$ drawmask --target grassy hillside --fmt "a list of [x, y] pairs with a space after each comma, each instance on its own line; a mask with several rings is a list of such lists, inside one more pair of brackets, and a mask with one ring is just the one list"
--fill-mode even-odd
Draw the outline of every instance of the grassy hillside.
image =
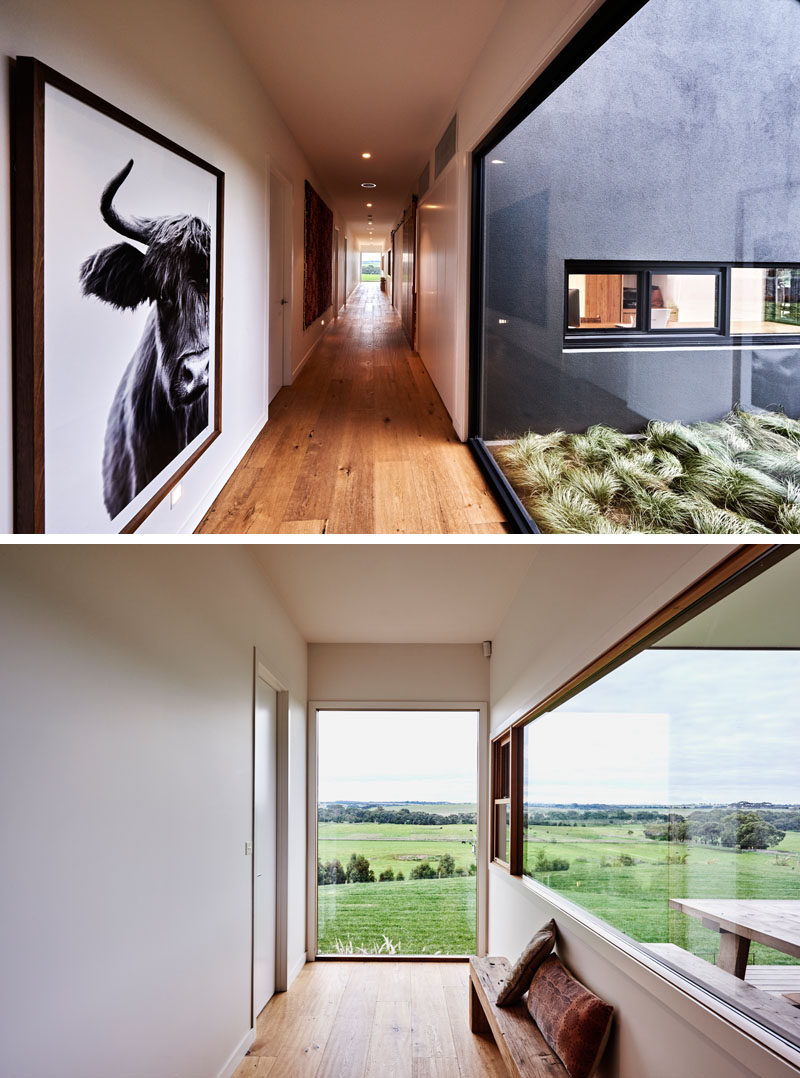
[[384, 937], [388, 937], [397, 953], [410, 954], [469, 954], [475, 951], [476, 884], [474, 878], [457, 878], [407, 881], [396, 883], [354, 884], [319, 887], [318, 892], [319, 920], [319, 953], [337, 953], [337, 941], [356, 952], [360, 947], [371, 953], [386, 949]]

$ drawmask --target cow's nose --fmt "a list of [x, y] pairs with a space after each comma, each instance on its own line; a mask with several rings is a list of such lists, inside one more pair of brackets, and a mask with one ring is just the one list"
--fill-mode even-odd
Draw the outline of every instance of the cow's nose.
[[200, 353], [192, 353], [182, 357], [180, 376], [182, 395], [184, 399], [191, 400], [197, 397], [208, 386], [209, 372], [209, 354], [206, 350]]

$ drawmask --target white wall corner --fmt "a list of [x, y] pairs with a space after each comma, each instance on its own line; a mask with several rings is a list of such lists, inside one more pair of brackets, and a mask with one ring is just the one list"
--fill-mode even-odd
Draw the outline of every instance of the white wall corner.
[[233, 1051], [224, 1065], [218, 1073], [217, 1078], [231, 1078], [238, 1066], [246, 1055], [249, 1048], [255, 1040], [256, 1034], [256, 1030], [253, 1026], [244, 1036]]

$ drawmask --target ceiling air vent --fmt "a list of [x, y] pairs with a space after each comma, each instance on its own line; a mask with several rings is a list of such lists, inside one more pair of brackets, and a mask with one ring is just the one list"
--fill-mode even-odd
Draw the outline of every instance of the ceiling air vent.
[[437, 178], [455, 154], [456, 146], [456, 125], [457, 117], [454, 116], [437, 146], [435, 152], [435, 177]]
[[424, 195], [428, 188], [430, 183], [430, 162], [427, 162], [418, 179], [417, 186], [419, 196]]

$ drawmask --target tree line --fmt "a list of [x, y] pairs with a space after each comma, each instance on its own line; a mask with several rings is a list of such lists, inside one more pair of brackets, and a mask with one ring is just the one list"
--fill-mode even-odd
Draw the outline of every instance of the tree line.
[[[318, 885], [376, 882], [374, 873], [367, 858], [354, 853], [345, 867], [338, 858], [324, 863], [318, 859]], [[410, 879], [427, 879], [446, 878], [456, 876], [474, 876], [476, 872], [476, 864], [471, 864], [468, 870], [456, 868], [454, 857], [450, 854], [443, 854], [435, 867], [427, 860], [413, 866], [410, 872]], [[391, 867], [379, 873], [378, 882], [397, 882], [406, 879], [401, 869], [396, 874]]]
[[685, 817], [677, 813], [670, 814], [668, 822], [643, 828], [646, 838], [663, 841], [678, 842], [690, 841], [730, 848], [747, 849], [764, 849], [778, 845], [785, 836], [785, 831], [777, 827], [763, 812], [747, 811], [731, 812], [725, 809], [715, 809], [707, 811], [696, 811]]
[[411, 810], [407, 808], [387, 809], [380, 805], [369, 805], [363, 806], [337, 803], [318, 806], [318, 821], [340, 823], [371, 823], [404, 824], [416, 826], [439, 826], [457, 824], [476, 824], [476, 813], [454, 813], [446, 815], [420, 810]]

